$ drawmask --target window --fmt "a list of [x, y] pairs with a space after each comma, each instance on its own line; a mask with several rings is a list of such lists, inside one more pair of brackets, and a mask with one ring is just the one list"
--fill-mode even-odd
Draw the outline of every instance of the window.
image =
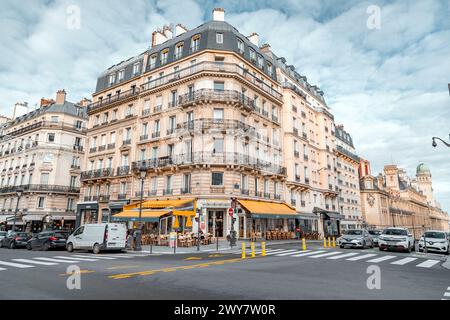
[[273, 72], [272, 65], [271, 63], [267, 63], [267, 71], [270, 77], [271, 76], [272, 78]]
[[145, 159], [146, 155], [146, 151], [145, 149], [141, 149], [140, 152], [140, 160], [145, 160], [146, 158]]
[[75, 128], [77, 129], [81, 129], [82, 127], [83, 122], [79, 120], [76, 120], [75, 124]]
[[124, 74], [125, 70], [123, 69], [119, 71], [118, 74], [118, 80], [119, 82], [123, 80], [124, 78]]
[[48, 133], [47, 138], [47, 142], [53, 143], [54, 141], [55, 143], [55, 133]]
[[180, 59], [182, 57], [183, 49], [183, 43], [179, 43], [181, 44], [177, 44], [175, 48], [174, 58], [176, 59]]
[[152, 177], [151, 180], [151, 192], [155, 194], [156, 194], [157, 190], [157, 179], [156, 177]]
[[115, 132], [111, 132], [110, 135], [110, 143], [113, 144], [115, 143], [116, 138], [116, 134]]
[[239, 53], [243, 54], [245, 50], [244, 47], [244, 43], [241, 39], [237, 39], [237, 43], [238, 51]]
[[157, 55], [155, 55], [157, 54], [153, 55], [150, 57], [149, 64], [150, 69], [154, 69], [156, 67]]
[[38, 197], [38, 206], [36, 207], [40, 208], [44, 208], [45, 197]]
[[168, 191], [172, 189], [172, 176], [170, 175], [169, 174], [166, 178], [166, 190], [168, 190]]
[[142, 135], [145, 136], [148, 134], [148, 123], [144, 123], [142, 127]]
[[260, 55], [258, 55], [257, 58], [258, 67], [262, 69], [263, 69], [264, 61], [263, 57]]
[[214, 109], [214, 120], [223, 120], [224, 118], [224, 109], [220, 109], [216, 108], [218, 109]]
[[221, 44], [223, 43], [223, 33], [219, 32], [217, 32], [216, 35], [216, 43]]
[[162, 96], [160, 95], [158, 96], [156, 96], [156, 108], [160, 110], [162, 106]]
[[223, 172], [212, 172], [212, 185], [215, 186], [222, 186], [223, 184]]
[[152, 150], [152, 159], [153, 159], [155, 160], [158, 156], [158, 147], [153, 147]]
[[109, 84], [110, 86], [114, 84], [116, 80], [116, 76], [115, 74], [111, 74], [109, 77]]
[[128, 154], [124, 154], [123, 156], [122, 154], [122, 166], [128, 166]]
[[[134, 76], [138, 74], [140, 69], [140, 62], [137, 62], [133, 64], [133, 74]], [[119, 80], [120, 82], [120, 79]]]
[[168, 49], [164, 49], [161, 53], [161, 65], [166, 64], [167, 62], [168, 55], [169, 51]]
[[70, 179], [70, 187], [74, 188], [75, 186], [76, 188], [77, 177], [75, 176], [71, 176]]
[[256, 54], [254, 50], [252, 49], [249, 50], [250, 54], [250, 59], [252, 62], [256, 62]]
[[191, 174], [189, 173], [185, 174], [184, 173], [183, 183], [183, 187], [185, 192], [190, 192], [191, 180]]
[[51, 122], [53, 123], [57, 123], [59, 118], [58, 116], [51, 116]]
[[120, 194], [125, 194], [126, 192], [126, 186], [127, 188], [126, 182], [121, 182], [120, 185]]
[[170, 117], [169, 118], [169, 130], [173, 132], [175, 130], [176, 126], [176, 116], [172, 116]]
[[112, 120], [117, 120], [117, 115], [118, 111], [116, 108], [114, 111], [113, 109], [112, 116]]
[[74, 199], [72, 198], [68, 198], [67, 209], [71, 211], [74, 210]]
[[198, 35], [194, 36], [191, 40], [191, 52], [195, 52], [199, 50], [200, 39], [200, 35]]
[[108, 118], [109, 114], [107, 112], [103, 114], [103, 121], [101, 122], [106, 123], [108, 122]]
[[223, 153], [223, 138], [213, 138], [214, 142], [213, 154], [214, 153]]
[[224, 91], [224, 82], [214, 81], [214, 91]]

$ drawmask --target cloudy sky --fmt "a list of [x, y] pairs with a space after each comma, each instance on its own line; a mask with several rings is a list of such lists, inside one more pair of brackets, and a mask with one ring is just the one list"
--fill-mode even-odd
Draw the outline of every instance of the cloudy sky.
[[[53, 97], [57, 89], [65, 88], [71, 101], [78, 101], [83, 97], [90, 97], [95, 87], [97, 75], [113, 64], [142, 52], [149, 46], [152, 31], [166, 23], [181, 23], [191, 29], [210, 19], [212, 7], [223, 7], [226, 11], [225, 19], [245, 35], [255, 31], [259, 33], [262, 43], [269, 43], [277, 56], [283, 56], [314, 84], [322, 88], [338, 124], [342, 122], [353, 136], [358, 154], [371, 161], [373, 174], [378, 173], [384, 165], [393, 162], [407, 169], [411, 176], [419, 162], [427, 163], [433, 174], [435, 195], [446, 210], [450, 211], [450, 149], [440, 144], [435, 150], [431, 145], [431, 136], [439, 136], [447, 140], [450, 129], [450, 98], [447, 85], [450, 81], [450, 1], [409, 1], [295, 0], [228, 0], [224, 1], [188, 0], [145, 0], [27, 1], [3, 0], [0, 15], [0, 114], [11, 116], [11, 108], [17, 101], [25, 101], [34, 106], [41, 97]], [[371, 6], [378, 6], [380, 13], [379, 28], [374, 28], [374, 18]], [[76, 21], [77, 11], [80, 15], [80, 21]]]

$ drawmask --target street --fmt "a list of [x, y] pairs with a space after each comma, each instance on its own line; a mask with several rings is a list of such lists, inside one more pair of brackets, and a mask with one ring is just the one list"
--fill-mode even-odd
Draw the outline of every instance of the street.
[[[205, 252], [197, 254], [177, 254], [115, 253], [111, 252], [94, 255], [88, 252], [36, 251], [0, 249], [0, 299], [6, 299], [204, 299], [330, 299], [427, 299], [438, 300], [450, 298], [450, 271], [442, 266], [447, 257], [442, 255], [419, 255], [415, 253], [381, 252], [376, 248], [363, 250], [354, 249], [324, 248], [316, 244], [311, 246], [303, 252], [297, 243], [268, 246], [266, 257], [261, 257], [261, 251], [258, 245], [253, 259], [248, 249], [246, 259], [241, 259], [241, 251]], [[368, 273], [368, 266], [379, 266], [379, 288], [368, 289], [368, 280], [372, 273]], [[68, 288], [67, 283], [73, 272], [67, 269], [74, 266], [80, 267], [80, 288]]]

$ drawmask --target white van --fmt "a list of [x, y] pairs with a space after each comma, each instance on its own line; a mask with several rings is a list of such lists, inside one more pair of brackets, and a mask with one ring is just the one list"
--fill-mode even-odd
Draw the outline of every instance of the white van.
[[103, 250], [121, 250], [126, 248], [126, 227], [124, 224], [116, 223], [102, 223], [100, 224], [87, 224], [79, 227], [69, 236], [66, 243], [66, 247], [68, 252], [78, 249], [92, 250], [96, 254]]

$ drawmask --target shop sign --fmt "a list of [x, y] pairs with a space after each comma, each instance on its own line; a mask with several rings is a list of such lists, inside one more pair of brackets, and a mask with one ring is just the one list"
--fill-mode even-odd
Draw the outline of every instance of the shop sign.
[[211, 199], [202, 199], [204, 200], [199, 200], [197, 201], [197, 205], [202, 207], [205, 208], [226, 208], [230, 207], [231, 201], [229, 200], [225, 200], [215, 199], [217, 200]]

